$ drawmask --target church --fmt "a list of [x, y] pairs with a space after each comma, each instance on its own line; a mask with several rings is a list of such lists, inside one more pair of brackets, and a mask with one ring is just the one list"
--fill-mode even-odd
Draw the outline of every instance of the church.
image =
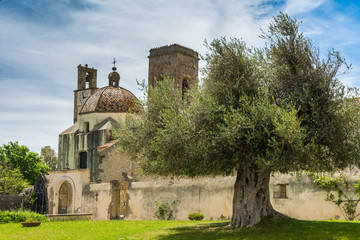
[[[74, 92], [74, 114], [73, 125], [59, 134], [58, 167], [56, 171], [50, 171], [46, 178], [48, 204], [47, 208], [50, 216], [78, 216], [80, 220], [82, 215], [95, 220], [120, 219], [154, 219], [154, 201], [160, 201], [171, 202], [179, 199], [179, 203], [174, 208], [174, 219], [187, 220], [187, 215], [192, 212], [202, 212], [207, 220], [229, 219], [232, 214], [233, 187], [235, 180], [235, 176], [223, 177], [187, 179], [155, 179], [139, 176], [134, 165], [128, 156], [124, 155], [117, 147], [118, 141], [112, 137], [112, 129], [117, 127], [119, 121], [123, 121], [126, 115], [136, 112], [138, 98], [128, 90], [121, 87], [120, 75], [117, 71], [114, 59], [114, 66], [108, 76], [108, 86], [97, 88], [97, 70], [87, 65], [78, 65], [77, 88]], [[335, 205], [324, 201], [325, 195], [317, 189], [307, 176], [302, 176], [301, 185], [298, 178], [291, 175], [278, 174], [271, 178], [270, 185], [270, 192], [273, 206], [277, 210], [292, 217], [303, 219], [327, 219], [341, 217], [341, 213]], [[148, 57], [149, 61], [148, 84], [153, 85], [165, 75], [175, 79], [175, 87], [182, 91], [198, 81], [198, 71], [199, 54], [192, 49], [176, 44], [150, 49]]]

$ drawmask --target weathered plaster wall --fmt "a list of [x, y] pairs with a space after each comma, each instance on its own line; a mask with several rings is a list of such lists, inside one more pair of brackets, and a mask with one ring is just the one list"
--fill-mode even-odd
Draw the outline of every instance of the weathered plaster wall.
[[[95, 220], [104, 220], [118, 217], [123, 213], [127, 219], [155, 219], [154, 201], [181, 201], [174, 208], [174, 219], [186, 220], [189, 213], [194, 212], [200, 212], [204, 214], [206, 219], [229, 219], [232, 215], [233, 186], [235, 181], [235, 177], [226, 177], [148, 181], [131, 183], [127, 191], [121, 188], [123, 181], [112, 181], [108, 183], [90, 183], [90, 171], [83, 170], [52, 171], [48, 177], [49, 210], [51, 214], [58, 214], [58, 194], [60, 186], [65, 180], [71, 183], [74, 193], [73, 206], [70, 213], [92, 213]], [[270, 179], [270, 195], [273, 206], [276, 210], [294, 218], [314, 220], [343, 219], [341, 212], [335, 204], [325, 201], [325, 192], [318, 189], [307, 175], [295, 176], [288, 174], [277, 174]], [[273, 187], [279, 184], [287, 184], [287, 198], [274, 198]]]
[[66, 163], [68, 163], [70, 169], [76, 169], [75, 148], [75, 134], [60, 134], [59, 137], [58, 164], [58, 169], [65, 169], [66, 167]]
[[[154, 219], [154, 201], [166, 201], [181, 200], [181, 202], [174, 207], [174, 218], [185, 220], [190, 212], [200, 212], [204, 214], [206, 219], [217, 219], [230, 218], [232, 214], [233, 186], [235, 181], [235, 177], [220, 177], [218, 178], [205, 178], [194, 180], [187, 179], [175, 180], [166, 180], [150, 182], [133, 182], [127, 192], [128, 196], [128, 202], [127, 219]], [[293, 176], [289, 174], [278, 174], [270, 179], [270, 194], [273, 207], [280, 212], [297, 219], [321, 220], [332, 219], [344, 219], [339, 209], [334, 203], [325, 201], [326, 194], [313, 184], [312, 180], [304, 174], [301, 177]], [[288, 184], [287, 194], [289, 198], [274, 198], [273, 189], [276, 184]]]
[[79, 154], [82, 152], [87, 152], [87, 168], [90, 169], [91, 181], [95, 182], [97, 178], [97, 163], [98, 159], [97, 152], [97, 147], [102, 145], [106, 143], [109, 139], [109, 134], [107, 134], [107, 130], [100, 130], [102, 131], [84, 132], [73, 134], [67, 134], [59, 136], [59, 163], [58, 168], [61, 170], [66, 169], [66, 165], [68, 162], [68, 169], [79, 169]]
[[[99, 180], [98, 163], [99, 159], [98, 156], [97, 147], [101, 146], [105, 144], [111, 140], [111, 135], [110, 130], [106, 127], [103, 129], [95, 131], [91, 131], [96, 125], [102, 122], [110, 117], [117, 120], [124, 120], [125, 116], [125, 113], [92, 113], [90, 114], [84, 114], [79, 116], [79, 130], [73, 133], [67, 133], [59, 135], [59, 161], [58, 168], [61, 170], [67, 168], [67, 163], [69, 169], [79, 169], [79, 154], [82, 152], [87, 152], [87, 168], [90, 169], [90, 174], [91, 182], [95, 182]], [[84, 132], [84, 125], [85, 121], [90, 123], [90, 132]]]
[[79, 132], [84, 132], [84, 124], [85, 122], [89, 122], [89, 127], [90, 131], [98, 124], [107, 119], [110, 117], [116, 120], [116, 121], [120, 120], [124, 121], [126, 114], [127, 113], [108, 113], [110, 112], [102, 113], [98, 113], [94, 112], [96, 113], [91, 113], [83, 114], [79, 115]]
[[129, 158], [129, 157], [120, 152], [116, 145], [114, 145], [104, 150], [99, 151], [99, 156], [98, 173], [99, 171], [98, 178], [103, 182], [110, 182], [111, 180], [122, 179], [122, 173], [125, 172], [132, 177], [136, 177], [135, 170], [133, 164]]
[[[270, 181], [270, 191], [272, 203], [275, 209], [289, 216], [297, 219], [312, 220], [344, 219], [338, 207], [332, 202], [325, 201], [326, 193], [318, 188], [313, 182], [313, 180], [305, 174], [299, 176], [287, 174], [276, 174]], [[288, 184], [288, 198], [282, 199], [273, 197], [273, 186], [278, 184]]]
[[110, 219], [111, 206], [112, 200], [110, 183], [101, 183], [99, 184], [93, 183], [85, 186], [83, 190], [82, 209], [84, 213], [93, 213], [92, 219], [97, 220], [106, 220]]
[[72, 205], [70, 209], [68, 209], [69, 213], [84, 213], [82, 206], [83, 193], [83, 189], [86, 185], [90, 184], [90, 173], [88, 169], [81, 169], [77, 170], [72, 170], [50, 171], [46, 177], [48, 186], [47, 193], [48, 191], [49, 207], [49, 214], [58, 214], [59, 200], [59, 190], [61, 185], [64, 181], [68, 181], [71, 185], [72, 189], [72, 194], [73, 198]]
[[128, 193], [128, 207], [126, 217], [126, 219], [154, 219], [154, 201], [167, 201], [180, 200], [179, 204], [175, 205], [174, 210], [174, 218], [185, 220], [190, 212], [200, 212], [204, 214], [206, 219], [222, 219], [231, 217], [232, 207], [233, 186], [235, 179], [234, 177], [226, 177], [222, 178], [203, 178], [194, 180], [190, 179], [172, 180], [164, 180], [149, 182], [135, 182], [131, 183]]
[[110, 183], [95, 184], [90, 183], [90, 173], [88, 169], [80, 169], [78, 170], [73, 170], [51, 171], [47, 178], [48, 184], [49, 206], [49, 214], [58, 214], [59, 199], [59, 190], [61, 185], [64, 181], [68, 181], [72, 185], [73, 197], [72, 206], [68, 213], [92, 213], [92, 219], [99, 220], [103, 220], [110, 219], [110, 209], [112, 200]]

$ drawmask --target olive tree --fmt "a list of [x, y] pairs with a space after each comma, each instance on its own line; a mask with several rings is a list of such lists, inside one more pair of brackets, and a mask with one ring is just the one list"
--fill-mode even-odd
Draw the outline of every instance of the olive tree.
[[354, 164], [359, 157], [359, 109], [352, 99], [344, 101], [346, 90], [336, 78], [338, 71], [345, 63], [336, 51], [330, 52], [328, 58], [324, 60], [319, 57], [319, 51], [313, 47], [311, 41], [303, 36], [299, 31], [300, 23], [282, 13], [276, 16], [263, 36], [269, 44], [263, 49], [248, 48], [243, 41], [236, 39], [216, 39], [206, 45], [209, 51], [203, 58], [206, 63], [203, 73], [204, 77], [202, 86], [193, 86], [184, 98], [181, 92], [174, 88], [174, 81], [166, 78], [149, 87], [142, 109], [138, 114], [129, 116], [117, 132], [120, 145], [141, 167], [145, 173], [166, 176], [201, 176], [236, 175], [231, 225], [237, 227], [251, 226], [259, 222], [263, 217], [278, 214], [270, 204], [269, 181], [271, 172], [285, 172], [305, 170], [327, 170], [341, 168], [349, 164]]

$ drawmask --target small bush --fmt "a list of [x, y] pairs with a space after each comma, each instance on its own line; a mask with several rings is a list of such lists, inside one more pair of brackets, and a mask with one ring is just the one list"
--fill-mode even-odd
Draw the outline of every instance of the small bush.
[[204, 215], [200, 213], [190, 213], [188, 216], [189, 220], [191, 220], [200, 221], [204, 219]]
[[25, 211], [6, 211], [4, 212], [0, 211], [0, 224], [3, 223], [14, 223], [23, 222], [27, 220], [27, 219], [31, 219], [34, 221], [40, 221], [45, 222], [49, 221], [48, 218], [43, 215], [40, 214], [35, 212]]
[[155, 201], [155, 206], [156, 210], [155, 215], [157, 219], [162, 220], [171, 220], [173, 217], [173, 209], [172, 209], [174, 205], [180, 202], [180, 200], [175, 200], [171, 202], [160, 201], [160, 202]]

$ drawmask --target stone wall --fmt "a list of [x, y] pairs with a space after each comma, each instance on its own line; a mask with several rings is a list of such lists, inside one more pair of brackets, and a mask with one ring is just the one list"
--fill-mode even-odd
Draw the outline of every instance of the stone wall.
[[22, 206], [22, 202], [23, 196], [19, 195], [0, 195], [0, 210], [5, 211], [3, 210], [20, 209]]
[[[174, 219], [186, 220], [189, 213], [194, 212], [199, 212], [205, 214], [205, 219], [214, 220], [231, 218], [232, 214], [233, 188], [236, 177], [219, 177], [215, 178], [202, 178], [194, 180], [189, 179], [173, 180], [167, 180], [148, 182], [133, 182], [127, 192], [128, 202], [126, 219], [155, 219], [154, 201], [165, 201], [170, 202], [174, 200], [181, 200], [174, 208]], [[308, 220], [344, 219], [339, 208], [334, 203], [325, 201], [326, 193], [320, 190], [307, 175], [296, 176], [288, 174], [277, 174], [271, 178], [269, 187], [271, 200], [273, 206], [277, 211], [294, 218]], [[274, 191], [278, 185], [284, 186], [286, 191], [286, 196], [279, 197]]]
[[[77, 215], [82, 214], [92, 214], [92, 220], [107, 220], [112, 218], [111, 213], [114, 204], [113, 201], [113, 191], [110, 183], [90, 183], [90, 171], [87, 169], [80, 169], [76, 170], [72, 170], [50, 171], [48, 176], [46, 176], [48, 185], [49, 211], [49, 215], [59, 214], [59, 191], [62, 184], [66, 181], [71, 184], [72, 200], [68, 205], [68, 210], [67, 214], [73, 214]], [[114, 201], [118, 200], [116, 197]]]
[[214, 220], [221, 219], [230, 219], [232, 212], [232, 206], [233, 186], [235, 179], [234, 177], [223, 177], [221, 178], [206, 178], [196, 179], [164, 180], [149, 182], [132, 182], [128, 191], [128, 207], [126, 216], [126, 219], [155, 219], [154, 201], [165, 201], [170, 202], [174, 200], [181, 200], [174, 208], [174, 219], [186, 220], [189, 213], [194, 212], [199, 212], [204, 214], [206, 219]]
[[116, 144], [115, 144], [103, 150], [98, 150], [99, 157], [98, 172], [98, 179], [104, 182], [109, 182], [112, 180], [121, 179], [123, 171], [129, 175], [129, 176], [134, 177], [136, 176], [135, 169], [132, 162], [127, 155], [121, 153]]
[[92, 214], [54, 214], [56, 215], [50, 214], [46, 214], [48, 215], [44, 215], [51, 221], [70, 221], [87, 220], [91, 220], [92, 216]]
[[83, 197], [81, 203], [81, 213], [91, 213], [93, 214], [92, 218], [95, 220], [108, 220], [112, 217], [110, 216], [112, 205], [112, 200], [111, 187], [110, 183], [103, 183], [95, 184], [97, 183], [93, 183], [86, 185], [83, 189], [82, 194], [83, 192]]
[[185, 77], [188, 79], [190, 85], [198, 82], [198, 53], [191, 49], [182, 46], [177, 44], [173, 44], [173, 45], [156, 48], [150, 50], [149, 61], [149, 68], [148, 81], [149, 85], [154, 85], [155, 79], [160, 80], [162, 75], [165, 75], [175, 79], [175, 87], [182, 90], [183, 81]]
[[[344, 218], [339, 208], [332, 202], [325, 201], [326, 196], [326, 192], [321, 190], [314, 184], [312, 179], [305, 174], [301, 175], [281, 174], [276, 174], [270, 180], [270, 191], [272, 203], [276, 210], [296, 219], [311, 220], [345, 219]], [[274, 186], [280, 185], [286, 185], [287, 197], [285, 198], [274, 198]]]
[[[59, 202], [58, 197], [60, 185], [65, 181], [71, 182], [73, 190], [73, 202], [69, 213], [91, 213], [94, 220], [118, 219], [125, 214], [125, 219], [134, 220], [146, 220], [155, 219], [154, 201], [162, 201], [171, 202], [175, 200], [181, 200], [174, 207], [174, 219], [187, 220], [187, 215], [192, 212], [199, 212], [204, 214], [206, 220], [230, 219], [232, 215], [233, 189], [235, 177], [226, 177], [164, 180], [135, 182], [129, 182], [122, 180], [114, 180], [109, 183], [90, 183], [89, 170], [70, 170], [66, 171], [52, 171], [48, 177], [48, 186], [50, 214], [57, 214]], [[278, 211], [293, 218], [311, 220], [344, 219], [339, 209], [334, 203], [325, 201], [326, 193], [320, 190], [307, 175], [294, 176], [289, 174], [277, 174], [270, 178], [270, 197], [274, 208]]]

